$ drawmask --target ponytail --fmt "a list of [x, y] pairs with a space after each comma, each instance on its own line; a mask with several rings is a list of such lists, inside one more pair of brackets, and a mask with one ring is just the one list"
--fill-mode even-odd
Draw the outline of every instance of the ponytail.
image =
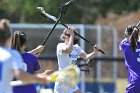
[[129, 38], [131, 44], [132, 50], [134, 53], [135, 51], [138, 46], [138, 40], [139, 36], [138, 38], [139, 32], [139, 31], [138, 27], [134, 26], [133, 25], [133, 29], [132, 33]]
[[20, 52], [21, 52], [20, 47], [24, 45], [25, 44], [27, 40], [27, 35], [26, 37], [25, 33], [18, 31], [17, 31], [13, 33], [12, 37], [11, 48], [18, 50]]
[[20, 40], [19, 31], [15, 32], [12, 36], [11, 44], [11, 48], [15, 49], [19, 51], [20, 51]]

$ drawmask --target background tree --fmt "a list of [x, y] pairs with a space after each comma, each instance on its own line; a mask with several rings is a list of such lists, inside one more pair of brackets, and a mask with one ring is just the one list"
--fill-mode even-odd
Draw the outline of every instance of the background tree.
[[[67, 12], [63, 18], [61, 19], [66, 23], [86, 23], [90, 24], [95, 22], [96, 18], [99, 17], [104, 18], [108, 12], [113, 12], [117, 14], [127, 13], [128, 12], [132, 11], [136, 11], [140, 6], [139, 0], [85, 0], [87, 1], [80, 0], [76, 0], [76, 4], [70, 6]], [[39, 23], [46, 22], [40, 15], [37, 10], [36, 8], [39, 6], [40, 6], [44, 7], [47, 12], [55, 16], [58, 16], [60, 10], [58, 7], [68, 1], [69, 0], [5, 0], [4, 3], [0, 3], [0, 16], [1, 18], [5, 17], [9, 19], [13, 22], [18, 22], [25, 23], [23, 22], [30, 23]]]

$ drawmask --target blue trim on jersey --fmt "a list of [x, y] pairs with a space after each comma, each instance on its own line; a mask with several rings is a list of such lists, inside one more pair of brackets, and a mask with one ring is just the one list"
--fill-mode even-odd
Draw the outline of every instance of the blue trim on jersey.
[[73, 54], [69, 54], [69, 58], [77, 58], [78, 56], [79, 55]]

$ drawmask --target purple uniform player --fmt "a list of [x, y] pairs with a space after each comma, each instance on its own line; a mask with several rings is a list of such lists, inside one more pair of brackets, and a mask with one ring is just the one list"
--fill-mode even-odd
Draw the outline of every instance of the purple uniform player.
[[[35, 56], [29, 53], [23, 53], [22, 56], [24, 62], [26, 63], [27, 67], [27, 72], [31, 73], [32, 74], [36, 74], [34, 73], [40, 69], [40, 66]], [[13, 88], [14, 93], [37, 93], [36, 89], [34, 85], [35, 84], [29, 84], [27, 85], [17, 86]]]
[[138, 41], [138, 37], [139, 31], [138, 27], [134, 26], [128, 26], [125, 32], [125, 37], [126, 37], [125, 39], [121, 41], [120, 45], [120, 49], [123, 53], [125, 60], [125, 65], [128, 71], [128, 84], [126, 88], [126, 93], [140, 93], [140, 42]]
[[[21, 54], [23, 59], [26, 66], [25, 68], [27, 69], [27, 73], [28, 72], [31, 74], [36, 74], [34, 73], [40, 69], [40, 66], [37, 59], [33, 54], [27, 53], [25, 51], [27, 39], [27, 35], [26, 37], [25, 33], [18, 31], [16, 31], [12, 36], [12, 45], [11, 43], [12, 48], [17, 49]], [[37, 93], [36, 89], [34, 85], [35, 84], [31, 84], [27, 85], [17, 86], [13, 88], [14, 93]]]

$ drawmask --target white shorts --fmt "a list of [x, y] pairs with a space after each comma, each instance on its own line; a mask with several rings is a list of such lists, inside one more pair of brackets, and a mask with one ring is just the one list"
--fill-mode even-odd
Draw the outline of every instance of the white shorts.
[[72, 87], [70, 87], [66, 84], [63, 84], [59, 82], [55, 82], [54, 93], [72, 93], [79, 89], [80, 88], [76, 85]]

